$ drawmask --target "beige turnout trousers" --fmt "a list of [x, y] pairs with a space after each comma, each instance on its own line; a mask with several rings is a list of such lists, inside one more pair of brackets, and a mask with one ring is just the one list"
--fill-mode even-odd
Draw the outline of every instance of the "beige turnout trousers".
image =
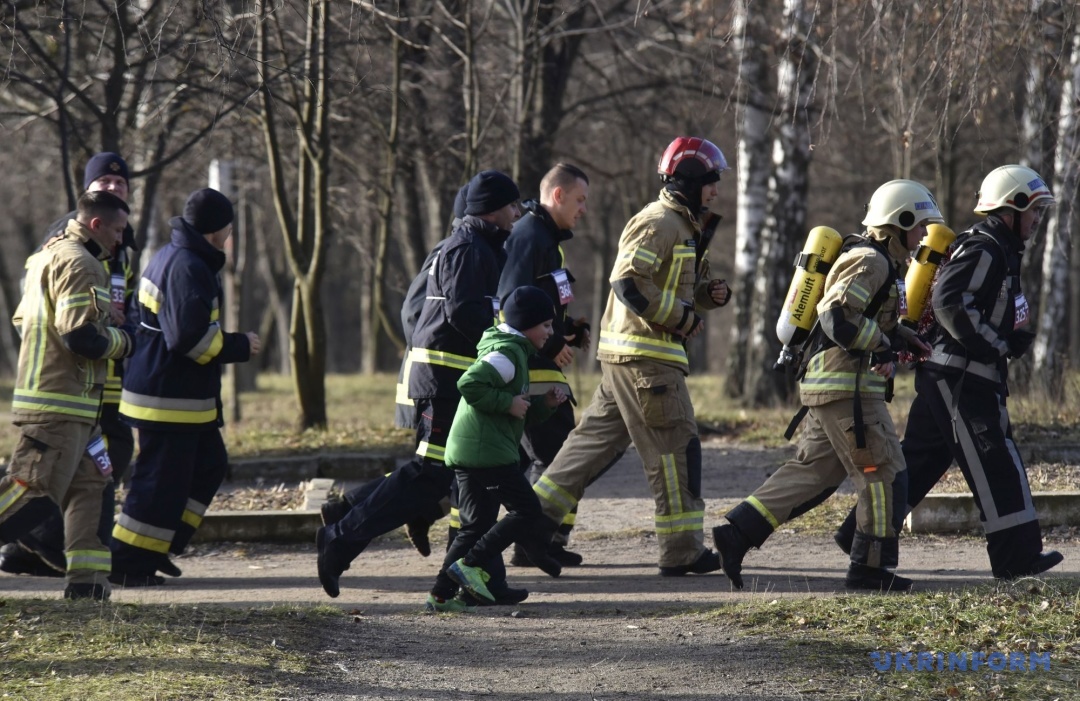
[[703, 537], [704, 502], [700, 493], [700, 448], [693, 408], [682, 371], [667, 365], [647, 360], [624, 363], [601, 362], [602, 380], [586, 410], [554, 460], [534, 486], [546, 515], [558, 524], [577, 505], [587, 484], [632, 442], [640, 455], [655, 501], [655, 528], [660, 552], [659, 567], [668, 567], [691, 564], [704, 552]]
[[64, 515], [65, 549], [67, 560], [67, 582], [72, 583], [97, 583], [109, 589], [107, 577], [111, 569], [111, 552], [100, 541], [97, 534], [102, 508], [102, 493], [110, 477], [103, 475], [86, 450], [92, 436], [98, 435], [98, 429], [91, 424], [73, 421], [51, 421], [42, 423], [25, 423], [20, 425], [21, 435], [6, 473], [0, 479], [0, 522], [5, 521], [32, 499], [45, 495], [59, 505]]

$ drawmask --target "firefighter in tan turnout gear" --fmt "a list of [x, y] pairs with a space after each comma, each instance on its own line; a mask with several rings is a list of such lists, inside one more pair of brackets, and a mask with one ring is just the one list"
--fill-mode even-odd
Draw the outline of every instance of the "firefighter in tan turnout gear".
[[109, 258], [124, 234], [129, 209], [124, 201], [108, 192], [86, 192], [79, 200], [76, 219], [70, 221], [62, 234], [50, 240], [28, 267], [24, 295], [13, 320], [22, 338], [12, 412], [21, 435], [7, 472], [0, 480], [0, 541], [13, 542], [38, 524], [40, 515], [29, 505], [35, 497], [47, 496], [63, 508], [67, 573], [66, 598], [109, 598], [110, 551], [97, 536], [103, 491], [111, 476], [111, 464], [97, 425], [106, 375], [106, 360], [126, 358], [135, 347], [131, 333], [112, 324], [122, 322], [112, 305], [109, 276], [101, 261]]
[[818, 328], [804, 344], [805, 369], [798, 385], [806, 416], [795, 457], [779, 468], [763, 485], [726, 515], [728, 523], [713, 528], [714, 541], [732, 586], [742, 589], [741, 561], [750, 547], [760, 547], [776, 528], [791, 518], [793, 510], [850, 477], [858, 492], [857, 528], [845, 583], [851, 589], [907, 590], [913, 582], [890, 571], [899, 564], [895, 500], [903, 504], [903, 494], [892, 495], [894, 478], [905, 469], [901, 448], [886, 405], [897, 351], [905, 348], [922, 357], [931, 349], [914, 331], [897, 323], [907, 304], [900, 285], [909, 254], [926, 234], [926, 224], [943, 221], [935, 200], [925, 186], [911, 180], [895, 180], [884, 184], [874, 192], [864, 219], [865, 233], [846, 236], [841, 252], [827, 275], [824, 294], [818, 305]]
[[598, 351], [603, 376], [588, 408], [556, 457], [534, 486], [546, 515], [557, 524], [576, 506], [590, 480], [633, 442], [639, 454], [655, 498], [655, 527], [660, 553], [660, 575], [671, 576], [719, 570], [719, 557], [703, 545], [704, 502], [701, 495], [701, 452], [693, 409], [684, 379], [689, 369], [684, 343], [703, 329], [700, 311], [724, 305], [731, 294], [724, 281], [710, 279], [706, 251], [718, 218], [708, 212], [708, 205], [716, 199], [721, 172], [729, 167], [719, 148], [701, 138], [679, 137], [668, 146], [658, 166], [665, 185], [658, 198], [629, 221], [620, 237], [617, 257], [610, 279], [612, 288], [601, 323]]

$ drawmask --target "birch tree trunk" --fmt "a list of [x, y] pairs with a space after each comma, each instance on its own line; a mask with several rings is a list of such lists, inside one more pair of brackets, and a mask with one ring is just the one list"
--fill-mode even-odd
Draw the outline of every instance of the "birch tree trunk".
[[755, 275], [760, 249], [760, 240], [766, 214], [770, 161], [768, 133], [771, 119], [766, 31], [764, 15], [767, 11], [757, 7], [752, 16], [749, 0], [738, 0], [733, 21], [734, 50], [739, 62], [737, 93], [737, 123], [740, 127], [737, 157], [737, 216], [732, 301], [734, 317], [730, 332], [726, 369], [725, 392], [732, 397], [742, 397], [747, 392], [746, 377]]
[[1070, 344], [1069, 311], [1070, 282], [1069, 278], [1071, 233], [1078, 227], [1077, 188], [1080, 183], [1080, 43], [1080, 25], [1073, 30], [1069, 68], [1062, 86], [1053, 188], [1057, 201], [1049, 219], [1042, 263], [1043, 280], [1038, 325], [1038, 334], [1034, 346], [1034, 376], [1045, 382], [1045, 389], [1053, 395], [1060, 393], [1068, 348]]
[[813, 17], [805, 9], [803, 0], [784, 0], [784, 34], [785, 52], [778, 66], [777, 88], [781, 112], [773, 148], [773, 173], [769, 180], [768, 211], [761, 237], [761, 250], [757, 266], [747, 371], [747, 395], [754, 406], [771, 405], [788, 398], [794, 388], [786, 375], [771, 370], [781, 346], [775, 335], [774, 324], [780, 313], [791, 277], [791, 263], [806, 232], [806, 203], [810, 154], [810, 125], [818, 60], [810, 46]]

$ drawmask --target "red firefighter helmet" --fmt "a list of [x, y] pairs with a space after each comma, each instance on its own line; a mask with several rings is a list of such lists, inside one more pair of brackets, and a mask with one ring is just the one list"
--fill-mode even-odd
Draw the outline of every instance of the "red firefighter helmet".
[[721, 150], [710, 141], [696, 137], [677, 137], [666, 149], [657, 168], [665, 182], [675, 179], [697, 180], [703, 183], [716, 182], [719, 178], [721, 172], [728, 169], [728, 164]]

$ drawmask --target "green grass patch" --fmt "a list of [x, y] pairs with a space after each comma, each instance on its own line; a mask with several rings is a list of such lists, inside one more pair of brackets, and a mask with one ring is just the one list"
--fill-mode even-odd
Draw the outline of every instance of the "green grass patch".
[[[869, 701], [901, 699], [1076, 699], [1080, 693], [1080, 609], [1080, 581], [1060, 579], [1041, 581], [1031, 579], [942, 592], [760, 600], [718, 609], [712, 614], [725, 625], [739, 626], [749, 635], [780, 639], [789, 647], [781, 674], [803, 693], [843, 691], [839, 698]], [[1030, 665], [1030, 653], [1050, 655], [1050, 669], [1016, 670], [970, 669], [973, 652], [987, 655], [1021, 653]], [[919, 653], [931, 653], [931, 671], [896, 671], [895, 655], [888, 671], [877, 671], [870, 653], [911, 653], [914, 667]], [[969, 653], [968, 671], [948, 671], [948, 654]], [[937, 662], [937, 652], [945, 653], [945, 663]]]
[[0, 600], [0, 686], [4, 697], [35, 699], [77, 698], [82, 699], [276, 699], [297, 688], [316, 660], [311, 653], [321, 623], [343, 614], [334, 607], [277, 607], [247, 610], [214, 606], [107, 605], [49, 600]]

